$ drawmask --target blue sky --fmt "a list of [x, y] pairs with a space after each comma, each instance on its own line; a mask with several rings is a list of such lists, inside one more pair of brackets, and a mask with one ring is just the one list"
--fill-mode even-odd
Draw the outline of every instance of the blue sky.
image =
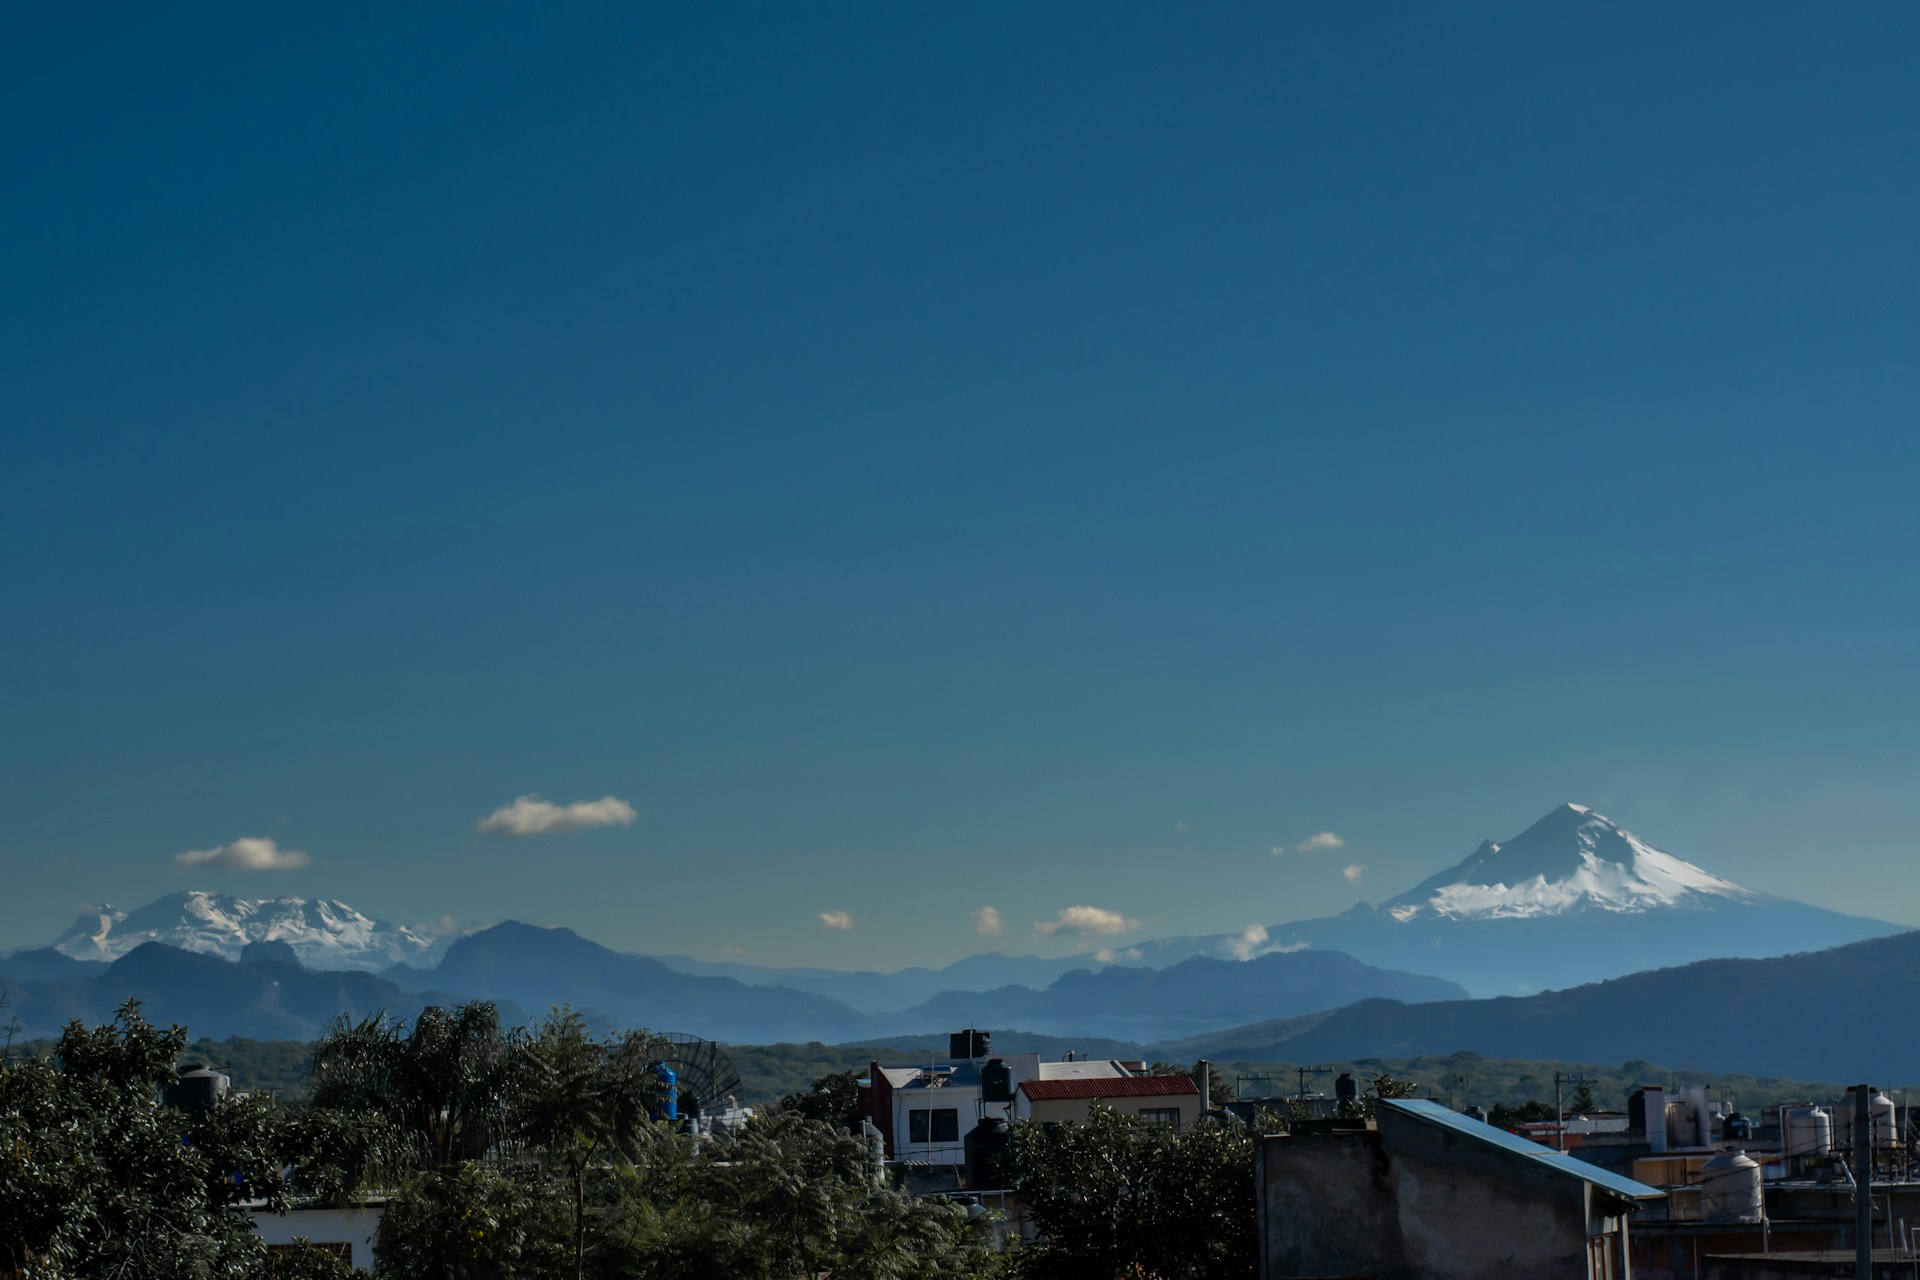
[[[1083, 940], [1031, 927], [1079, 904], [1139, 920], [1138, 936], [1240, 929], [1381, 899], [1573, 799], [1749, 887], [1918, 924], [1910, 798], [1919, 790], [1915, 461], [1918, 16], [1901, 6], [964, 6], [434, 6], [97, 12], [40, 4], [17, 9], [0, 44], [1, 560], [7, 623], [0, 631], [0, 947], [43, 943], [91, 901], [134, 905], [176, 888], [334, 896], [388, 919], [563, 923], [620, 948], [849, 967], [943, 962], [986, 946], [1059, 952]], [[522, 795], [631, 805], [632, 822], [519, 837], [475, 825]], [[245, 837], [309, 855], [291, 870], [177, 865]], [[1006, 933], [983, 940], [969, 912], [991, 903]], [[1273, 856], [1326, 830], [1342, 847]]]

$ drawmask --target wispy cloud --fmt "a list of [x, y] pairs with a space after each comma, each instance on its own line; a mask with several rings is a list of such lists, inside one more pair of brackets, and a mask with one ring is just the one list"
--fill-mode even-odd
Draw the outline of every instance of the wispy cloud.
[[[1301, 853], [1309, 853], [1344, 848], [1346, 841], [1332, 831], [1323, 831], [1311, 835], [1292, 846], [1292, 852]], [[1287, 845], [1274, 846], [1271, 852], [1275, 857], [1289, 852]]]
[[1133, 947], [1117, 950], [1109, 947], [1100, 949], [1094, 953], [1094, 958], [1098, 963], [1109, 964], [1123, 963], [1139, 960], [1143, 954], [1139, 948]]
[[1309, 944], [1305, 942], [1282, 944], [1272, 942], [1269, 932], [1264, 926], [1256, 924], [1248, 926], [1238, 934], [1230, 937], [1223, 947], [1227, 954], [1238, 960], [1245, 961], [1272, 954], [1286, 954], [1306, 949]]
[[720, 948], [721, 955], [732, 957], [741, 955], [745, 953], [745, 948], [740, 946], [729, 945], [725, 945]]
[[1254, 923], [1226, 943], [1227, 951], [1236, 959], [1244, 961], [1256, 957], [1269, 941], [1269, 931], [1263, 926]]
[[312, 860], [304, 851], [280, 849], [274, 840], [265, 838], [240, 838], [228, 844], [209, 849], [185, 851], [175, 856], [176, 863], [185, 867], [209, 867], [244, 870], [289, 870], [308, 866]]
[[577, 831], [606, 826], [631, 826], [637, 818], [637, 810], [627, 802], [609, 795], [595, 801], [584, 801], [562, 806], [543, 800], [537, 794], [519, 796], [513, 804], [499, 809], [476, 824], [476, 831], [518, 837]]
[[1142, 921], [1124, 916], [1118, 912], [1092, 906], [1080, 905], [1063, 908], [1053, 921], [1036, 922], [1036, 931], [1044, 938], [1060, 933], [1087, 935], [1115, 935], [1136, 931], [1142, 927]]
[[828, 910], [817, 913], [817, 918], [826, 929], [837, 931], [848, 931], [852, 929], [854, 924], [853, 918], [849, 912], [842, 910]]
[[1366, 874], [1367, 868], [1359, 863], [1345, 867], [1342, 873], [1346, 881], [1350, 884], [1359, 884]]
[[982, 936], [1001, 936], [1004, 932], [1004, 922], [1000, 912], [990, 905], [982, 907], [971, 913], [976, 933]]

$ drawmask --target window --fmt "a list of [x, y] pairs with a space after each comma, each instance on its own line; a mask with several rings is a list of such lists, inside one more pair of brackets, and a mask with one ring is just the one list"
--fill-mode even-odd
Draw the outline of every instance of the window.
[[955, 1107], [939, 1109], [916, 1109], [908, 1111], [908, 1141], [915, 1144], [936, 1143], [959, 1142], [958, 1111]]
[[1180, 1123], [1180, 1112], [1177, 1108], [1149, 1108], [1143, 1109], [1138, 1113], [1141, 1119], [1147, 1122], [1169, 1125], [1177, 1129]]

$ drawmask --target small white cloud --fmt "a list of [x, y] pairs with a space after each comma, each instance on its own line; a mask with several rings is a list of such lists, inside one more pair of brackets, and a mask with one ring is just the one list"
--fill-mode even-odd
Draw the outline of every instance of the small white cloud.
[[1228, 941], [1227, 950], [1235, 958], [1243, 961], [1251, 959], [1259, 954], [1269, 941], [1269, 933], [1263, 925], [1250, 925], [1239, 934]]
[[1237, 960], [1246, 961], [1273, 954], [1288, 954], [1306, 949], [1309, 944], [1305, 942], [1282, 944], [1272, 942], [1268, 930], [1263, 926], [1254, 924], [1228, 939], [1224, 946], [1225, 952]]
[[971, 913], [976, 931], [980, 936], [1001, 936], [1004, 932], [1004, 921], [997, 909], [991, 906], [984, 906]]
[[186, 867], [211, 867], [245, 870], [290, 870], [310, 865], [310, 856], [301, 850], [281, 850], [274, 840], [262, 838], [240, 838], [228, 844], [209, 849], [182, 852], [175, 857], [176, 864]]
[[1345, 880], [1350, 884], [1358, 884], [1365, 876], [1367, 869], [1364, 865], [1358, 864], [1346, 866], [1342, 873]]
[[1185, 832], [1190, 829], [1189, 824], [1184, 821], [1176, 821], [1173, 829], [1178, 832]]
[[631, 826], [637, 818], [637, 810], [628, 802], [608, 795], [597, 801], [584, 801], [562, 806], [543, 800], [537, 794], [519, 796], [513, 804], [497, 810], [476, 825], [476, 831], [482, 833], [498, 833], [513, 837], [577, 831], [604, 826]]
[[1139, 948], [1131, 947], [1121, 950], [1116, 950], [1112, 948], [1102, 948], [1094, 953], [1094, 959], [1098, 962], [1104, 964], [1124, 963], [1139, 960], [1143, 954]]
[[1115, 935], [1135, 931], [1143, 927], [1141, 921], [1126, 917], [1118, 912], [1091, 906], [1080, 905], [1062, 909], [1053, 921], [1036, 922], [1036, 931], [1043, 937], [1049, 937], [1061, 932], [1083, 935]]
[[738, 956], [745, 953], [745, 947], [730, 945], [725, 945], [720, 948], [721, 954], [727, 956]]
[[854, 921], [849, 912], [842, 910], [827, 910], [817, 913], [817, 917], [825, 928], [836, 931], [850, 931], [853, 927]]
[[1343, 848], [1346, 842], [1334, 832], [1324, 831], [1312, 835], [1294, 846], [1295, 852], [1313, 852]]

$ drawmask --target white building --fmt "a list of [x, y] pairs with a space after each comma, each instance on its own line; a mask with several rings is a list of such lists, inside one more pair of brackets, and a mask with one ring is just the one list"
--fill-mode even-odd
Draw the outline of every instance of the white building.
[[861, 1089], [861, 1112], [881, 1131], [889, 1159], [915, 1164], [962, 1166], [965, 1136], [986, 1116], [1013, 1120], [1020, 1084], [1029, 1081], [1123, 1079], [1143, 1071], [1144, 1064], [1111, 1059], [1043, 1061], [1038, 1053], [993, 1054], [986, 1033], [970, 1031], [952, 1035], [949, 1057], [908, 1064], [872, 1063]]

